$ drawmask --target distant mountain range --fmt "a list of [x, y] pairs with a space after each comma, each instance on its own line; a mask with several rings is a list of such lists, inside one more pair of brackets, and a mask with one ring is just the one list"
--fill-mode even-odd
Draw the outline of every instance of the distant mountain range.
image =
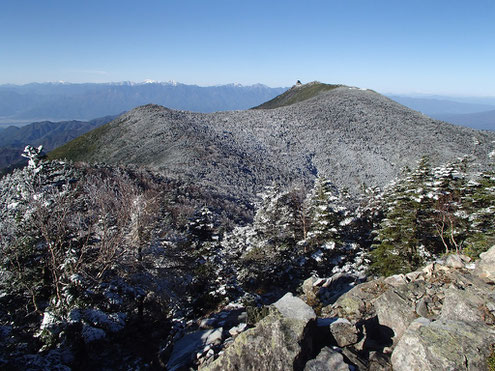
[[433, 117], [440, 120], [459, 125], [467, 126], [483, 130], [490, 130], [495, 131], [495, 110], [488, 111], [474, 113], [460, 114], [440, 114], [430, 115]]
[[414, 97], [391, 95], [390, 98], [412, 109], [416, 110], [434, 118], [454, 124], [484, 130], [495, 130], [495, 98], [458, 98], [444, 97]]
[[45, 151], [50, 151], [76, 138], [85, 133], [111, 121], [117, 117], [116, 115], [99, 118], [89, 121], [71, 121], [53, 122], [47, 121], [41, 122], [37, 122], [20, 127], [10, 126], [1, 130], [0, 143], [0, 170], [16, 164], [22, 164], [26, 161], [20, 156], [27, 144], [35, 146], [43, 145]]
[[48, 157], [96, 162], [133, 164], [152, 168], [182, 179], [189, 179], [198, 184], [214, 187], [231, 195], [252, 198], [266, 186], [273, 182], [287, 186], [311, 182], [318, 175], [322, 175], [341, 187], [356, 193], [364, 186], [384, 186], [398, 175], [405, 166], [413, 168], [422, 156], [429, 155], [434, 164], [441, 164], [469, 154], [483, 164], [490, 162], [489, 154], [493, 149], [495, 134], [452, 125], [432, 119], [372, 91], [342, 86], [338, 87], [314, 82], [293, 88], [269, 104], [269, 108], [206, 114], [172, 110], [158, 105], [141, 106], [53, 151]]
[[163, 105], [169, 108], [199, 112], [208, 112], [245, 109], [258, 105], [284, 92], [288, 88], [271, 88], [261, 84], [249, 86], [244, 86], [237, 84], [203, 87], [172, 82], [164, 83], [150, 82], [142, 83], [123, 82], [119, 83], [84, 83], [80, 84], [66, 83], [35, 83], [23, 85], [0, 85], [0, 123], [23, 123], [48, 120], [52, 121], [65, 120], [87, 120], [97, 117], [117, 114], [131, 109], [141, 105], [150, 103]]

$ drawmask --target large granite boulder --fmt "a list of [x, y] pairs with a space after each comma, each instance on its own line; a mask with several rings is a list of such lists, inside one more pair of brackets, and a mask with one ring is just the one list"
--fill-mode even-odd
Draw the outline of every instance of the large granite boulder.
[[313, 354], [313, 345], [312, 334], [314, 330], [316, 314], [303, 300], [288, 294], [274, 304], [270, 314], [264, 318], [253, 328], [238, 335], [235, 340], [224, 352], [219, 358], [202, 369], [214, 371], [239, 370], [302, 370], [307, 361]]
[[425, 318], [419, 318], [412, 323], [399, 341], [392, 354], [391, 361], [395, 371], [426, 370], [487, 370], [487, 359], [491, 353], [490, 344], [495, 343], [495, 329], [476, 322], [471, 322], [448, 320], [431, 321]]
[[481, 254], [480, 255], [480, 259], [477, 264], [476, 271], [480, 277], [495, 283], [495, 246], [492, 246], [489, 250]]
[[322, 310], [322, 314], [329, 317], [335, 317], [346, 318], [352, 322], [356, 322], [373, 317], [375, 313], [373, 304], [378, 297], [391, 287], [382, 280], [384, 279], [379, 279], [360, 284], [354, 287], [343, 295], [333, 304], [323, 308]]
[[272, 305], [286, 318], [301, 320], [306, 321], [312, 320], [316, 319], [316, 315], [313, 309], [308, 305], [301, 299], [295, 296], [294, 297], [292, 293], [288, 293]]
[[424, 281], [416, 281], [396, 287], [390, 288], [377, 298], [373, 305], [380, 325], [390, 328], [394, 333], [393, 340], [395, 344], [408, 327], [410, 323], [418, 317], [416, 310], [416, 301], [424, 295], [425, 289], [425, 285]]
[[440, 319], [478, 322], [484, 322], [483, 316], [484, 308], [490, 307], [495, 308], [495, 299], [487, 293], [479, 292], [472, 287], [468, 287], [460, 289], [454, 286], [452, 286], [445, 290], [445, 296], [441, 312]]

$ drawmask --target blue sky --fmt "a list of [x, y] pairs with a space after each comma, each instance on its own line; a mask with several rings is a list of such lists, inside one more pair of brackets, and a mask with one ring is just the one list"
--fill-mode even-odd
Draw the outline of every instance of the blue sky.
[[370, 0], [285, 1], [189, 0], [176, 1], [50, 0], [2, 0], [0, 4], [0, 84], [54, 81], [85, 82], [172, 80], [190, 84], [211, 85], [238, 82], [244, 84], [263, 83], [270, 86], [290, 86], [298, 79], [304, 82], [316, 80], [328, 83], [342, 83], [389, 93], [424, 93], [462, 95], [495, 96], [495, 1], [396, 0], [392, 1]]

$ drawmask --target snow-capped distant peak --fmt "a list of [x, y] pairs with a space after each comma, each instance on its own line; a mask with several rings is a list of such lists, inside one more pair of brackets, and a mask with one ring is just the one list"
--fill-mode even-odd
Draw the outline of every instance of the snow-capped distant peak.
[[235, 82], [236, 83], [220, 84], [214, 85], [212, 86], [219, 87], [232, 87], [236, 88], [239, 87], [243, 87], [245, 86], [239, 83]]
[[157, 81], [149, 79], [145, 79], [143, 83], [146, 84], [158, 83], [157, 82]]

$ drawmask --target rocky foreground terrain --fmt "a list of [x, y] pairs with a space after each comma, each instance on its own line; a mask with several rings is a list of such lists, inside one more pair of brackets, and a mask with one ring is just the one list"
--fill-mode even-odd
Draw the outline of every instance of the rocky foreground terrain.
[[[332, 305], [318, 308], [319, 315], [301, 299], [311, 302], [335, 284], [336, 277], [325, 279], [311, 277], [303, 283], [301, 298], [286, 294], [268, 309], [265, 316], [252, 328], [237, 335], [239, 324], [229, 333], [235, 339], [227, 338], [228, 346], [221, 350], [217, 359], [213, 361], [207, 356], [201, 370], [280, 370], [289, 369], [310, 371], [366, 369], [377, 370], [488, 370], [487, 360], [493, 351], [489, 344], [495, 343], [495, 299], [494, 295], [495, 273], [495, 245], [475, 263], [465, 256], [450, 255], [444, 260], [434, 262], [414, 272], [382, 278], [359, 284], [343, 295]], [[202, 352], [206, 352], [215, 345], [205, 335]]]

